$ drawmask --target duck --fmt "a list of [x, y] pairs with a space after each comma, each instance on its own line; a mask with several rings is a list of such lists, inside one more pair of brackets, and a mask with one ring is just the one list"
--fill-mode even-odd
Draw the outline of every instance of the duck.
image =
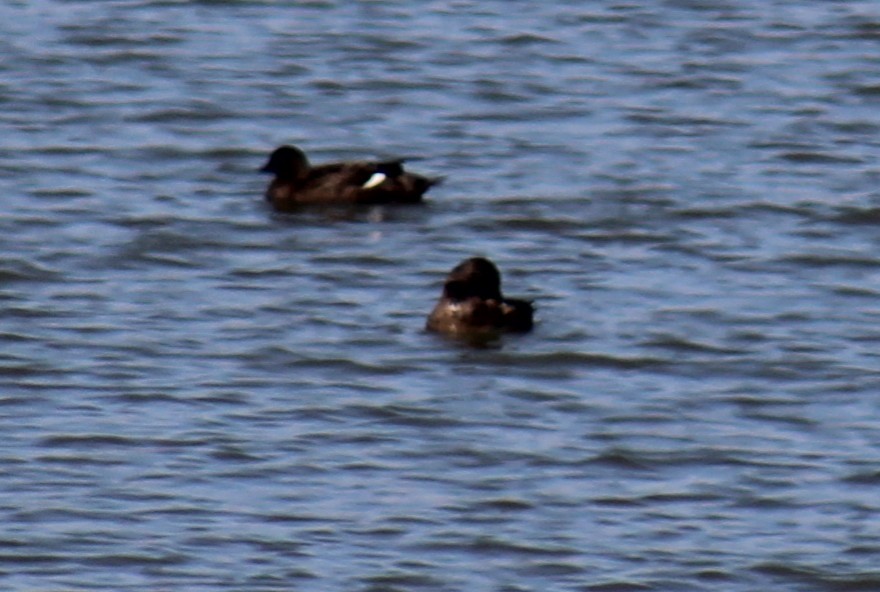
[[445, 279], [441, 295], [427, 320], [426, 329], [437, 333], [468, 338], [494, 337], [504, 332], [524, 333], [533, 330], [534, 307], [532, 301], [520, 299], [506, 298], [501, 294], [501, 275], [496, 265], [485, 257], [472, 257], [463, 261], [453, 268]]
[[296, 146], [284, 145], [274, 150], [266, 163], [259, 171], [274, 174], [265, 194], [266, 199], [277, 211], [291, 210], [301, 205], [316, 204], [412, 204], [420, 202], [428, 189], [440, 182], [440, 178], [431, 178], [404, 171], [403, 160], [340, 162], [311, 166], [304, 152]]

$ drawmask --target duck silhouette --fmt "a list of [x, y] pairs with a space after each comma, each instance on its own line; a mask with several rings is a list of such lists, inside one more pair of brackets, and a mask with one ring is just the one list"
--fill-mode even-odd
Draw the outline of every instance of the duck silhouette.
[[342, 162], [311, 166], [304, 152], [295, 146], [285, 145], [275, 149], [260, 171], [275, 174], [266, 191], [266, 198], [276, 210], [290, 210], [300, 205], [315, 204], [411, 204], [420, 202], [427, 189], [440, 182], [440, 178], [431, 178], [404, 171], [403, 160]]
[[426, 326], [428, 330], [455, 336], [473, 337], [483, 335], [492, 336], [501, 332], [527, 332], [532, 329], [534, 308], [532, 303], [528, 300], [505, 298], [501, 292], [501, 276], [496, 265], [486, 258], [474, 257], [465, 260], [452, 269], [445, 280], [441, 296], [428, 318]]

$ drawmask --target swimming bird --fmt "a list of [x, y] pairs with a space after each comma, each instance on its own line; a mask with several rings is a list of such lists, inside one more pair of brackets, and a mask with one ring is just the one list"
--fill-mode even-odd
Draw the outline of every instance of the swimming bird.
[[484, 257], [473, 257], [465, 260], [451, 270], [444, 283], [442, 294], [427, 320], [426, 329], [455, 336], [473, 337], [484, 336], [491, 337], [501, 332], [527, 332], [532, 329], [534, 308], [532, 302], [527, 300], [506, 298], [501, 294], [501, 276], [496, 265]]
[[260, 170], [276, 175], [267, 188], [265, 196], [275, 209], [283, 211], [292, 209], [299, 205], [310, 204], [408, 204], [420, 202], [424, 193], [441, 180], [405, 172], [403, 168], [403, 159], [380, 162], [364, 161], [343, 162], [311, 166], [304, 152], [295, 146], [285, 145], [274, 150], [268, 161]]

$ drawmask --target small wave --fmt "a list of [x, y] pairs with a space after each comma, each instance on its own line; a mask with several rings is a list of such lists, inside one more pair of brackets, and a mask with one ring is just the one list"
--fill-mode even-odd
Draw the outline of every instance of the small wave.
[[779, 261], [786, 264], [793, 264], [802, 267], [820, 268], [839, 267], [871, 268], [880, 267], [880, 258], [871, 257], [854, 254], [800, 254], [781, 257]]
[[39, 446], [50, 448], [85, 448], [108, 447], [112, 448], [125, 447], [139, 447], [143, 445], [145, 441], [139, 439], [113, 434], [84, 434], [82, 435], [55, 435], [42, 438], [38, 443]]
[[200, 104], [184, 107], [170, 107], [141, 114], [131, 117], [130, 121], [142, 123], [170, 123], [193, 122], [219, 121], [234, 118], [236, 114], [215, 104], [205, 102]]
[[860, 164], [866, 162], [862, 158], [840, 155], [817, 151], [796, 151], [792, 152], [786, 152], [779, 154], [779, 158], [790, 162], [802, 164]]
[[731, 348], [699, 342], [694, 340], [672, 335], [660, 335], [644, 342], [643, 345], [647, 347], [654, 347], [671, 350], [677, 352], [687, 352], [710, 353], [723, 355], [742, 354], [748, 353], [746, 350]]
[[517, 47], [520, 46], [528, 46], [538, 44], [555, 44], [559, 42], [557, 40], [549, 37], [533, 33], [519, 33], [517, 34], [507, 35], [497, 39], [497, 42], [504, 45]]
[[455, 540], [443, 540], [417, 544], [415, 547], [429, 551], [464, 551], [481, 555], [496, 555], [534, 557], [541, 557], [548, 556], [561, 557], [576, 556], [580, 554], [577, 550], [562, 546], [550, 545], [528, 544], [491, 536], [482, 536], [471, 539]]
[[463, 425], [463, 421], [449, 416], [445, 416], [430, 408], [422, 408], [396, 404], [398, 405], [354, 405], [348, 408], [359, 416], [393, 424], [400, 425], [432, 427], [451, 427]]
[[837, 209], [837, 214], [834, 218], [834, 221], [845, 224], [860, 225], [868, 225], [873, 226], [880, 225], [880, 207], [843, 207]]
[[445, 580], [406, 569], [398, 569], [393, 571], [365, 577], [360, 580], [369, 586], [365, 590], [387, 590], [391, 591], [395, 590], [424, 588], [435, 589], [443, 589], [446, 584]]
[[30, 261], [19, 259], [7, 259], [4, 261], [0, 262], [0, 282], [15, 282], [46, 281], [59, 278], [62, 274], [58, 271], [43, 265]]
[[875, 573], [871, 572], [847, 574], [841, 573], [839, 567], [833, 566], [826, 570], [815, 566], [777, 560], [772, 560], [758, 563], [750, 569], [761, 576], [769, 576], [778, 580], [791, 582], [799, 586], [806, 586], [813, 590], [854, 591], [880, 590], [880, 577]]
[[[653, 585], [640, 583], [632, 581], [623, 581], [618, 580], [588, 584], [580, 588], [585, 592], [645, 592], [659, 589]], [[688, 587], [685, 583], [682, 587]]]
[[858, 96], [866, 98], [880, 98], [880, 84], [873, 84], [869, 85], [862, 85], [854, 87], [853, 92]]
[[80, 562], [85, 566], [91, 565], [100, 567], [119, 568], [153, 568], [181, 565], [189, 563], [192, 559], [187, 555], [176, 553], [148, 554], [142, 553], [127, 553], [123, 554], [101, 554], [81, 558]]
[[58, 554], [54, 554], [42, 552], [34, 552], [34, 549], [28, 548], [20, 553], [4, 552], [0, 552], [0, 565], [9, 565], [15, 568], [20, 568], [23, 566], [27, 566], [45, 564], [63, 563], [66, 559], [66, 553]]
[[493, 358], [487, 358], [486, 362], [492, 362], [502, 365], [513, 364], [520, 367], [547, 368], [572, 367], [570, 366], [624, 369], [648, 369], [661, 367], [667, 364], [664, 359], [644, 356], [621, 356], [597, 353], [560, 351], [555, 352], [532, 354], [512, 354], [500, 353]]

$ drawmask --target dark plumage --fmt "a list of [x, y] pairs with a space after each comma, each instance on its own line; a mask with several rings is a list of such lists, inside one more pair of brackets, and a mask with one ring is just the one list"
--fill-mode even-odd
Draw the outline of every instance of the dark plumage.
[[527, 332], [533, 328], [533, 304], [526, 300], [504, 298], [501, 292], [501, 278], [497, 267], [488, 259], [476, 257], [465, 260], [453, 269], [446, 278], [441, 297], [427, 319], [427, 329], [442, 333], [465, 337], [494, 336], [501, 332]]
[[357, 161], [311, 166], [303, 151], [293, 146], [281, 146], [272, 153], [267, 163], [259, 170], [276, 175], [266, 190], [266, 199], [278, 210], [288, 210], [303, 204], [407, 204], [419, 202], [426, 191], [440, 180], [405, 172], [402, 160], [382, 162]]

